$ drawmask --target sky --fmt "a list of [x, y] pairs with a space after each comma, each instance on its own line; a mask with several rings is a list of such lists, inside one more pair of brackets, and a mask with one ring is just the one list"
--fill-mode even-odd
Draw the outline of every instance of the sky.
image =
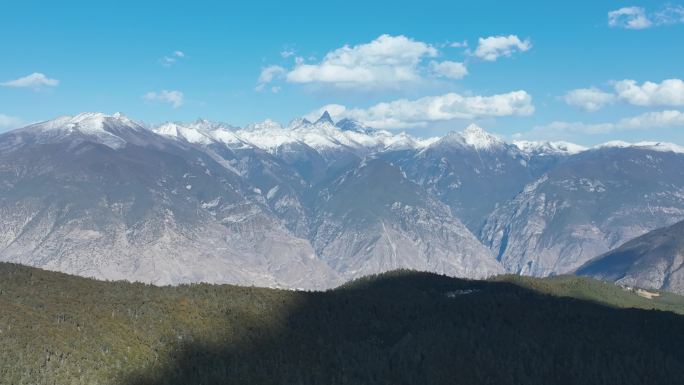
[[195, 120], [200, 117], [241, 126], [270, 118], [284, 124], [299, 116], [314, 117], [327, 109], [335, 119], [352, 118], [374, 127], [405, 132], [421, 137], [440, 135], [475, 123], [509, 140], [567, 140], [588, 146], [612, 140], [639, 141], [648, 140], [684, 143], [684, 3], [657, 1], [490, 1], [464, 2], [427, 0], [379, 2], [349, 0], [320, 2], [130, 1], [0, 1], [0, 132], [63, 115], [74, 115], [84, 111], [121, 112], [134, 119], [152, 123]]

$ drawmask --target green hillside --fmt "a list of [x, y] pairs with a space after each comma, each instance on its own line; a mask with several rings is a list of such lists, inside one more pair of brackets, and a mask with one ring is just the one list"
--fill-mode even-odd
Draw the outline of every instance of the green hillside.
[[[361, 279], [329, 292], [301, 292], [222, 285], [163, 287], [117, 282], [102, 282], [10, 264], [0, 264], [0, 384], [645, 384], [679, 384], [684, 370], [684, 322], [682, 297], [671, 295], [649, 300], [615, 286], [585, 278], [559, 277], [541, 280], [506, 276], [489, 281], [466, 281], [432, 274], [400, 271]], [[623, 307], [654, 308], [667, 311], [628, 309]]]

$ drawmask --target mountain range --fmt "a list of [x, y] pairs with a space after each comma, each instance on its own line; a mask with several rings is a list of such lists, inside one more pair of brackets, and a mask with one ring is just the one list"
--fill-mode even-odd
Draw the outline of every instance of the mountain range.
[[684, 219], [684, 148], [673, 144], [653, 142], [634, 143], [614, 142], [591, 148], [560, 142], [507, 142], [475, 125], [439, 138], [421, 139], [402, 133], [377, 130], [346, 118], [335, 123], [326, 111], [316, 122], [296, 118], [286, 128], [270, 120], [242, 127], [204, 120], [148, 126], [118, 114], [85, 113], [38, 123], [0, 135], [0, 260], [103, 279], [140, 281], [158, 284], [205, 282], [310, 289], [329, 288], [359, 276], [401, 268], [424, 270], [462, 277], [480, 278], [506, 272], [538, 276], [568, 273], [633, 238]]

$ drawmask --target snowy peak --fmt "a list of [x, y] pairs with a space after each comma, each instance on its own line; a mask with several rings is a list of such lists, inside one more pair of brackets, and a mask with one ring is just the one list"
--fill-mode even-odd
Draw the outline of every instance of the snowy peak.
[[587, 148], [573, 143], [562, 141], [514, 141], [513, 144], [524, 153], [528, 155], [537, 155], [541, 156], [552, 155], [573, 155], [587, 150]]
[[313, 124], [317, 125], [326, 124], [334, 125], [334, 123], [330, 115], [327, 110], [325, 111], [324, 111], [320, 118]]
[[482, 128], [474, 124], [470, 124], [467, 128], [460, 132], [453, 131], [433, 143], [432, 146], [440, 147], [440, 146], [468, 148], [478, 150], [491, 150], [497, 148], [505, 147], [506, 143], [502, 139], [495, 135], [489, 133]]
[[130, 137], [129, 133], [137, 133], [146, 129], [142, 125], [128, 118], [119, 112], [112, 115], [96, 112], [87, 112], [72, 116], [65, 116], [39, 123], [34, 124], [18, 130], [18, 132], [24, 132], [29, 133], [38, 137], [40, 141], [47, 142], [54, 142], [62, 140], [67, 137], [74, 135], [88, 138], [112, 148], [119, 148], [125, 146], [127, 141], [125, 138]]
[[345, 118], [336, 123], [336, 127], [343, 131], [352, 131], [356, 132], [369, 134], [374, 131], [372, 128], [365, 125], [360, 122], [351, 119]]
[[503, 140], [496, 136], [489, 133], [479, 126], [475, 124], [470, 124], [465, 130], [460, 133], [465, 143], [479, 150], [484, 149], [489, 149], [496, 146], [501, 146], [505, 144]]
[[135, 122], [118, 112], [112, 115], [107, 115], [103, 113], [95, 112], [87, 112], [81, 113], [75, 116], [64, 116], [51, 120], [39, 123], [29, 126], [33, 129], [47, 131], [53, 130], [66, 131], [78, 131], [85, 134], [96, 133], [105, 130], [106, 126], [125, 128], [129, 128], [137, 130], [143, 126]]

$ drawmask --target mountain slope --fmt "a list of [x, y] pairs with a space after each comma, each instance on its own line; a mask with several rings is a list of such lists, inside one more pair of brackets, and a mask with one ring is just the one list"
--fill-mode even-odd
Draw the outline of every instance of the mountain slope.
[[451, 209], [473, 232], [477, 232], [488, 214], [499, 204], [513, 198], [526, 184], [534, 179], [534, 175], [530, 172], [525, 155], [515, 146], [507, 144], [499, 138], [486, 132], [479, 127], [472, 125], [462, 132], [452, 132], [423, 148], [399, 153], [387, 153], [385, 157], [402, 168], [409, 178], [448, 205]]
[[576, 271], [577, 274], [589, 276], [626, 285], [644, 288], [664, 290], [680, 293], [684, 293], [684, 220], [668, 227], [657, 229], [627, 242], [619, 247], [586, 263]]
[[213, 159], [210, 155], [191, 146], [167, 140], [119, 116], [110, 117], [95, 114], [36, 125], [0, 136], [3, 150], [0, 154], [0, 230], [0, 256], [3, 260], [107, 279], [128, 279], [163, 284], [204, 281], [296, 287], [318, 287], [335, 281], [335, 274], [323, 263], [317, 260], [308, 242], [291, 234], [268, 208], [245, 180]]
[[[313, 384], [367, 384], [408, 383], [453, 384], [455, 379], [467, 384], [547, 384], [551, 383], [608, 384], [678, 383], [684, 368], [684, 323], [681, 316], [670, 312], [618, 308], [612, 297], [632, 296], [637, 303], [645, 298], [586, 278], [567, 281], [528, 279], [538, 287], [534, 289], [508, 282], [469, 281], [422, 273], [397, 272], [360, 280], [328, 292], [302, 292], [230, 286], [201, 285], [161, 287], [120, 282], [101, 282], [9, 264], [0, 264], [0, 382], [11, 384], [34, 383], [69, 384], [263, 384], [286, 383]], [[566, 286], [596, 294], [602, 303], [552, 295]], [[668, 308], [653, 299], [645, 307]], [[682, 312], [682, 297], [678, 306], [667, 305]]]
[[539, 276], [572, 272], [590, 259], [650, 230], [671, 224], [684, 218], [684, 154], [632, 147], [624, 148], [606, 147], [583, 152], [566, 159], [534, 182], [527, 185], [517, 197], [499, 206], [488, 218], [480, 234], [480, 239], [498, 254], [498, 258], [509, 272]]
[[437, 271], [455, 276], [470, 277], [483, 277], [504, 272], [501, 267], [475, 237], [459, 220], [452, 216], [448, 207], [428, 195], [417, 185], [408, 180], [399, 168], [381, 159], [366, 159], [356, 167], [341, 176], [320, 192], [316, 205], [313, 244], [318, 254], [346, 279], [398, 268], [409, 268], [427, 271]]

